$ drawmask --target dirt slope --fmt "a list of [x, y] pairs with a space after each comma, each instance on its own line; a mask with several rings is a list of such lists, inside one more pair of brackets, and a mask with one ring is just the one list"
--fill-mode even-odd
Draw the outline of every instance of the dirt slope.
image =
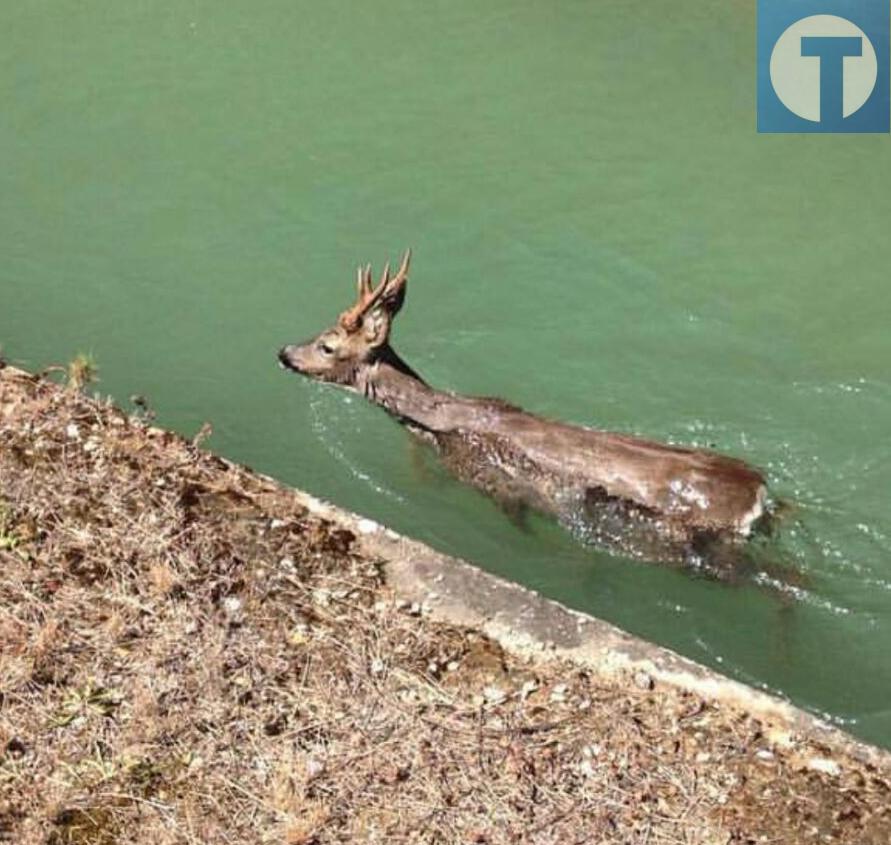
[[763, 724], [747, 713], [643, 677], [600, 677], [581, 665], [509, 653], [479, 633], [430, 620], [422, 607], [405, 603], [388, 588], [381, 562], [359, 554], [353, 534], [305, 512], [291, 492], [82, 393], [8, 369], [0, 369], [0, 842], [87, 845], [122, 843], [618, 843], [843, 843], [885, 845], [891, 841], [891, 779], [887, 770], [799, 737], [777, 747]]

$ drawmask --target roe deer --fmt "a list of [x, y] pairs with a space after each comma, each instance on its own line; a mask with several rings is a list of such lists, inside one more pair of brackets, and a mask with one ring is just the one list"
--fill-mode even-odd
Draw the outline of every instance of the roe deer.
[[667, 562], [696, 564], [720, 576], [727, 563], [713, 564], [713, 549], [739, 547], [766, 513], [766, 484], [760, 472], [742, 461], [704, 450], [667, 445], [633, 436], [602, 431], [543, 418], [496, 398], [472, 397], [432, 388], [389, 345], [392, 323], [404, 303], [410, 255], [407, 251], [395, 276], [387, 265], [377, 286], [373, 286], [370, 266], [358, 270], [358, 301], [340, 315], [334, 326], [302, 344], [284, 346], [279, 353], [280, 364], [305, 376], [351, 389], [387, 410], [414, 433], [433, 445], [450, 471], [495, 498], [505, 508], [515, 513], [530, 507], [554, 516], [594, 543], [625, 554]]

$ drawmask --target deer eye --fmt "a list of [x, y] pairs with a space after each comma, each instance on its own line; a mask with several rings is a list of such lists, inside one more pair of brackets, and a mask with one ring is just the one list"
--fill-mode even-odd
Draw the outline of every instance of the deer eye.
[[328, 355], [334, 355], [334, 350], [331, 346], [324, 342], [320, 341], [318, 344], [318, 348], [323, 354]]

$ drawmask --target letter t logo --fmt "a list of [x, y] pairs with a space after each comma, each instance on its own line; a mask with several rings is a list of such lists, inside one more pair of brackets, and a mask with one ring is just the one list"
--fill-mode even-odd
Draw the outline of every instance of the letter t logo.
[[888, 133], [891, 128], [891, 2], [887, 0], [757, 0], [757, 127], [759, 132], [780, 133]]
[[843, 92], [844, 56], [862, 56], [862, 37], [838, 37], [806, 36], [801, 38], [801, 55], [807, 57], [818, 57], [820, 61], [820, 121], [840, 122], [843, 118]]

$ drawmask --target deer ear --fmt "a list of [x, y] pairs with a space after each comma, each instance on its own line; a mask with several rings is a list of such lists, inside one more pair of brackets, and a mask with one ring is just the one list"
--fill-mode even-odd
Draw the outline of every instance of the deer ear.
[[379, 305], [370, 311], [365, 317], [363, 324], [363, 332], [366, 340], [370, 346], [375, 347], [382, 345], [387, 339], [390, 331], [390, 313], [383, 305]]
[[394, 317], [401, 309], [404, 302], [406, 289], [405, 278], [401, 282], [388, 288], [383, 297], [382, 303], [388, 312], [390, 317]]

